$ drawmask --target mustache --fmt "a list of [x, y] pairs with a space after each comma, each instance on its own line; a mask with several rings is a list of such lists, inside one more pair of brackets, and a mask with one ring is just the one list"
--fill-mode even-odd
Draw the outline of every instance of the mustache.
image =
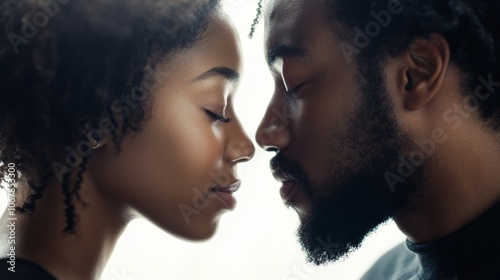
[[311, 187], [311, 183], [305, 171], [298, 162], [289, 159], [280, 153], [279, 152], [276, 156], [271, 159], [270, 164], [270, 168], [273, 172], [277, 173], [282, 174], [296, 181], [308, 194], [312, 195], [313, 192]]

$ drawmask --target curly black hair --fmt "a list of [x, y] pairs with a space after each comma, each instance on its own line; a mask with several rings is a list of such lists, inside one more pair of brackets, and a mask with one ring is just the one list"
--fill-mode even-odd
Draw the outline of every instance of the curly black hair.
[[92, 140], [100, 140], [87, 132], [104, 126], [112, 138], [118, 153], [122, 139], [131, 131], [139, 131], [141, 122], [147, 119], [147, 112], [152, 99], [147, 94], [154, 90], [154, 83], [151, 78], [159, 64], [177, 51], [189, 48], [200, 42], [210, 20], [220, 7], [219, 0], [180, 0], [174, 1], [152, 0], [91, 0], [81, 1], [59, 0], [40, 1], [36, 0], [8, 0], [0, 2], [0, 27], [4, 35], [0, 36], [0, 180], [6, 180], [8, 163], [15, 163], [22, 183], [18, 186], [28, 188], [30, 194], [22, 205], [16, 208], [19, 213], [33, 213], [36, 202], [41, 198], [51, 179], [58, 178], [65, 197], [66, 233], [75, 233], [78, 218], [73, 203], [75, 198], [81, 202], [79, 191], [91, 152]]
[[[343, 41], [347, 42], [356, 54], [358, 67], [366, 73], [367, 67], [373, 70], [380, 69], [381, 64], [388, 55], [395, 56], [406, 50], [415, 38], [429, 38], [432, 33], [441, 34], [447, 41], [450, 46], [451, 56], [451, 61], [461, 69], [464, 78], [461, 86], [466, 98], [475, 98], [479, 83], [490, 83], [491, 96], [479, 103], [479, 111], [482, 118], [489, 127], [496, 131], [500, 131], [500, 92], [492, 90], [491, 81], [496, 82], [500, 80], [500, 0], [362, 0], [358, 1], [338, 0], [327, 0], [330, 21], [333, 28]], [[365, 32], [367, 28], [373, 28], [374, 23], [369, 27], [369, 22], [377, 22], [379, 29], [374, 28], [366, 35], [369, 40], [366, 44], [360, 47], [355, 45], [354, 38], [355, 29]]]
[[251, 26], [251, 29], [249, 34], [249, 38], [252, 39], [256, 30], [257, 25], [259, 24], [259, 20], [261, 16], [262, 12], [262, 4], [263, 0], [259, 0], [258, 2], [257, 13], [255, 17]]

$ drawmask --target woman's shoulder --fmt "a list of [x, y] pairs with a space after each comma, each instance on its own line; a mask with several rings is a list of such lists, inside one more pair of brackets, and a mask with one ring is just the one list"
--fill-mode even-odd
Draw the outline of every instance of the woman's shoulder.
[[13, 261], [7, 258], [0, 258], [0, 279], [13, 280], [37, 279], [38, 280], [56, 280], [56, 278], [49, 273], [36, 263], [23, 259], [15, 258]]

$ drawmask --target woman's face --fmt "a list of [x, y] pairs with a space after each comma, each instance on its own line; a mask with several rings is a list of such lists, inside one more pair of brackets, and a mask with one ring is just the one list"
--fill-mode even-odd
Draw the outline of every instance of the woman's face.
[[[108, 140], [104, 146], [94, 152], [89, 165], [89, 172], [91, 179], [105, 198], [129, 209], [137, 211], [165, 230], [182, 237], [194, 240], [206, 239], [214, 234], [219, 217], [224, 211], [233, 209], [235, 204], [232, 194], [239, 186], [236, 170], [236, 165], [251, 159], [255, 150], [251, 141], [245, 133], [235, 113], [232, 102], [238, 83], [241, 64], [240, 49], [236, 31], [226, 17], [218, 16], [211, 23], [201, 42], [194, 47], [177, 54], [156, 71], [157, 89], [152, 95], [151, 114], [142, 125], [139, 132], [127, 135], [121, 144], [122, 152], [116, 154], [114, 145]], [[227, 123], [224, 118], [232, 120]]]

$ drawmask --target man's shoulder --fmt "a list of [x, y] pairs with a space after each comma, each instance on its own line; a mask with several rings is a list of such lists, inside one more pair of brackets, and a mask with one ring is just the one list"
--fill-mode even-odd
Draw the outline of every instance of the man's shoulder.
[[418, 256], [409, 250], [404, 242], [403, 242], [386, 253], [369, 269], [361, 279], [362, 280], [366, 280], [385, 279], [389, 280], [408, 279], [417, 279], [420, 268]]

